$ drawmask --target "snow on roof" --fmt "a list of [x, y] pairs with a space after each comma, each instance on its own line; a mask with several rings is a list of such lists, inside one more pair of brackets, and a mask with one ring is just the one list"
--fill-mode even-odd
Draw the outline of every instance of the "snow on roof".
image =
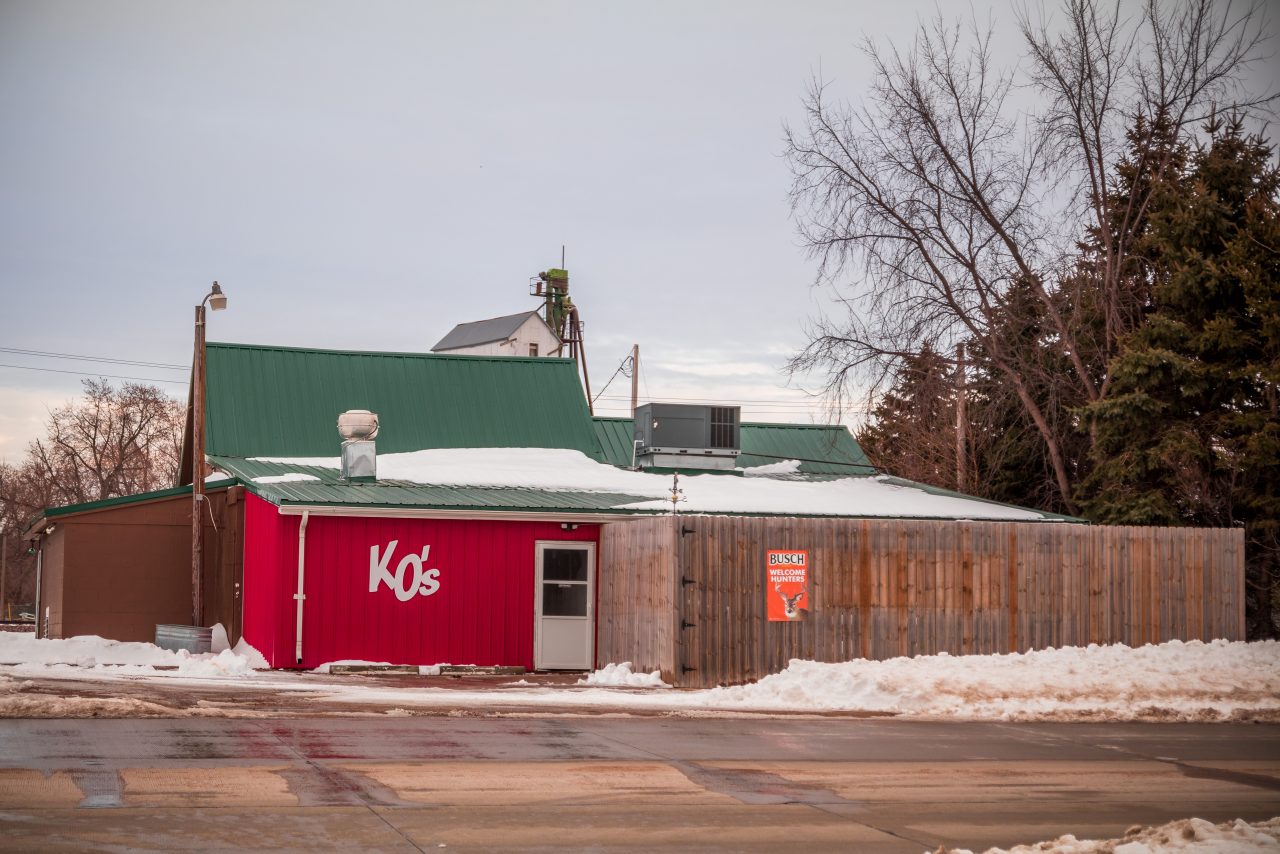
[[[935, 518], [1016, 521], [1042, 521], [1054, 517], [1031, 510], [957, 495], [939, 494], [885, 477], [854, 477], [799, 480], [713, 474], [681, 475], [678, 484], [684, 495], [678, 510], [688, 512], [907, 518]], [[624, 493], [649, 499], [620, 506], [615, 509], [645, 511], [671, 510], [672, 475], [633, 471], [597, 462], [576, 450], [536, 448], [472, 448], [426, 450], [378, 455], [378, 478], [436, 486], [519, 487], [547, 490]], [[339, 457], [278, 458], [254, 457], [258, 462], [340, 469]]]
[[431, 349], [435, 352], [470, 347], [509, 339], [531, 316], [537, 315], [536, 309], [520, 313], [478, 321], [458, 324]]

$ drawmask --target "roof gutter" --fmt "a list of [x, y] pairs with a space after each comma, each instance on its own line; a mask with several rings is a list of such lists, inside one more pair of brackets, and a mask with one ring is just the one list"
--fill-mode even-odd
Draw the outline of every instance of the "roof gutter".
[[501, 521], [505, 520], [593, 523], [629, 521], [663, 514], [658, 512], [646, 513], [627, 513], [557, 512], [482, 510], [451, 510], [408, 507], [371, 507], [340, 505], [296, 505], [285, 504], [276, 506], [278, 514], [288, 516], [303, 516], [304, 520], [310, 515], [336, 517], [442, 519], [461, 519]]

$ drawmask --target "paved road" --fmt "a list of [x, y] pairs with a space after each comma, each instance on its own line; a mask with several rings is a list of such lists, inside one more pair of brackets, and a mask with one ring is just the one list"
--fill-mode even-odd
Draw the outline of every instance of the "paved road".
[[1091, 837], [1117, 836], [1130, 826], [1193, 816], [1219, 821], [1240, 817], [1254, 821], [1280, 814], [1280, 728], [1266, 725], [929, 723], [874, 719], [714, 719], [508, 716], [257, 719], [0, 720], [0, 850], [129, 850], [360, 849], [373, 851], [618, 849], [777, 850], [802, 844], [805, 851], [921, 852], [945, 844], [976, 848], [1042, 840], [1068, 832]]

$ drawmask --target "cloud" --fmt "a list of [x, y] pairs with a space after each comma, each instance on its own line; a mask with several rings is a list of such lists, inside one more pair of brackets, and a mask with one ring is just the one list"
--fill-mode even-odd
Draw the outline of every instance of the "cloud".
[[31, 441], [43, 434], [50, 409], [64, 404], [73, 395], [64, 390], [23, 388], [8, 384], [0, 386], [0, 397], [5, 403], [0, 409], [0, 462], [15, 463], [20, 459]]

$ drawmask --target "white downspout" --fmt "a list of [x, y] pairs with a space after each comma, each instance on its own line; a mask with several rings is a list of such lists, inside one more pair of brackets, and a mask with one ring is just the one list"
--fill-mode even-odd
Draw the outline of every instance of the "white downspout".
[[309, 517], [309, 511], [302, 511], [298, 538], [297, 591], [294, 597], [296, 601], [296, 636], [295, 657], [298, 664], [302, 662], [303, 613], [305, 597], [304, 589], [305, 569], [305, 551], [306, 533]]
[[37, 540], [36, 583], [36, 605], [35, 607], [36, 627], [35, 638], [41, 638], [41, 623], [42, 619], [41, 606], [42, 565], [43, 547], [43, 543], [44, 535], [42, 534]]

